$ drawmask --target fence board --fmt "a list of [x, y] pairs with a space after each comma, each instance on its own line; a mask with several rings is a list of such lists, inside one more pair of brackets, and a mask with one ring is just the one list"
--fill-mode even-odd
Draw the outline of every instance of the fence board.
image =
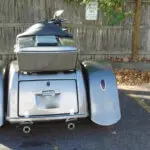
[[[0, 37], [1, 35], [0, 42], [0, 59], [6, 58], [6, 55], [10, 54], [10, 58], [13, 58], [13, 46], [15, 43], [15, 38], [17, 34], [21, 32], [32, 24], [39, 21], [46, 19], [50, 19], [55, 11], [58, 9], [64, 9], [64, 13], [63, 17], [69, 20], [70, 24], [67, 25], [72, 29], [70, 29], [73, 34], [76, 41], [77, 45], [80, 50], [80, 59], [103, 59], [107, 57], [121, 56], [130, 55], [131, 53], [132, 32], [133, 24], [133, 19], [129, 18], [119, 25], [115, 26], [111, 26], [105, 25], [102, 18], [103, 16], [102, 12], [99, 11], [98, 17], [98, 21], [85, 21], [85, 7], [79, 7], [66, 3], [62, 0], [0, 0]], [[150, 3], [147, 1], [143, 1], [142, 6], [142, 12], [140, 32], [140, 55], [142, 55], [150, 58], [150, 14]], [[129, 9], [134, 9], [135, 1], [129, 1], [126, 9], [131, 10]]]

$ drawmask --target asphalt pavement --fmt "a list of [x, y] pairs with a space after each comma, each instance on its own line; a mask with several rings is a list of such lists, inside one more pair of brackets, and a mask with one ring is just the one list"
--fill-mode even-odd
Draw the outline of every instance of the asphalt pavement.
[[[120, 122], [118, 122], [114, 129], [109, 129], [105, 127], [99, 127], [87, 119], [86, 120], [82, 120], [78, 123], [76, 128], [74, 131], [70, 131], [66, 128], [66, 124], [63, 122], [58, 122], [42, 123], [34, 125], [33, 128], [32, 133], [28, 135], [24, 135], [23, 133], [16, 131], [15, 126], [9, 124], [4, 127], [0, 129], [0, 150], [5, 150], [9, 149], [18, 150], [50, 150], [150, 150], [150, 113], [145, 109], [133, 98], [129, 96], [133, 92], [129, 90], [123, 91], [125, 90], [119, 90], [120, 104], [121, 106], [122, 118]], [[150, 96], [150, 92], [145, 92], [142, 94]], [[135, 94], [140, 92], [142, 91], [136, 91]], [[141, 94], [143, 93], [138, 93]]]

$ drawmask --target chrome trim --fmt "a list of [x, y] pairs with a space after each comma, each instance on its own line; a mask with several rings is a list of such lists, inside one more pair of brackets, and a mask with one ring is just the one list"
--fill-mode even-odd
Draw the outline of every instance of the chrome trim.
[[11, 123], [17, 123], [29, 121], [35, 122], [42, 121], [50, 121], [59, 120], [63, 120], [75, 118], [77, 119], [78, 118], [86, 118], [89, 116], [86, 114], [79, 114], [77, 115], [62, 115], [52, 116], [46, 117], [48, 116], [44, 116], [38, 117], [40, 116], [37, 117], [35, 116], [27, 118], [21, 117], [16, 118], [6, 117], [6, 120]]
[[54, 52], [55, 50], [56, 53], [62, 51], [76, 52], [77, 50], [78, 49], [74, 46], [59, 46], [55, 47], [57, 46], [53, 47], [55, 46], [48, 47], [44, 46], [46, 47], [34, 47], [20, 48], [15, 49], [14, 52], [18, 53], [19, 52], [29, 52], [27, 53], [33, 52], [31, 53], [35, 52], [39, 51], [37, 52], [43, 52], [41, 53], [46, 52]]

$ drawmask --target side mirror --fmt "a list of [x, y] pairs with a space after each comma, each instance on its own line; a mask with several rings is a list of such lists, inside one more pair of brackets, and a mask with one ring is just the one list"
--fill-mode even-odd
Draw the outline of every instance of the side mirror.
[[55, 12], [53, 18], [54, 19], [55, 19], [62, 15], [64, 11], [65, 10], [59, 10]]

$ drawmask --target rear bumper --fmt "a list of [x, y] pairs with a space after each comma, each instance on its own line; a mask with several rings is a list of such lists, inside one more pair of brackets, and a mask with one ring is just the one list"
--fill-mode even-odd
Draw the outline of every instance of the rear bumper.
[[79, 115], [79, 114], [75, 115], [62, 115], [48, 116], [34, 116], [26, 118], [24, 117], [15, 117], [17, 118], [6, 117], [6, 120], [11, 123], [15, 123], [30, 122], [42, 122], [51, 121], [60, 120], [64, 120], [75, 119], [84, 118], [88, 117], [88, 115], [82, 114]]

